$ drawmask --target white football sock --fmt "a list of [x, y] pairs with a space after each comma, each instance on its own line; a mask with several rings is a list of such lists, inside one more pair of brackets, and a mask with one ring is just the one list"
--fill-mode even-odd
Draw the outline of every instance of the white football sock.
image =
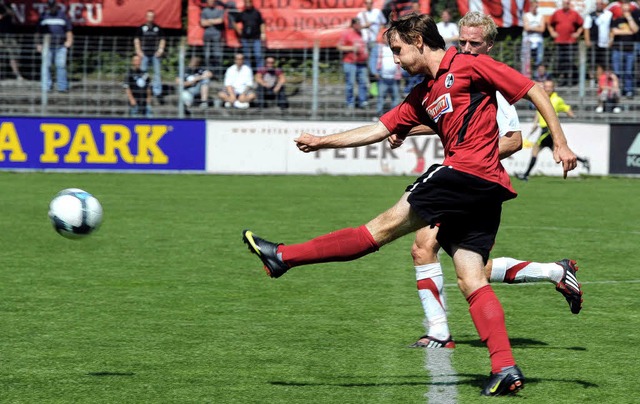
[[492, 271], [490, 277], [490, 282], [520, 283], [548, 281], [555, 284], [560, 281], [563, 275], [563, 270], [561, 266], [555, 263], [543, 263], [522, 261], [506, 257], [493, 259]]
[[425, 323], [428, 335], [440, 340], [446, 340], [450, 335], [450, 331], [448, 325], [446, 310], [446, 298], [444, 290], [444, 283], [442, 271], [440, 263], [430, 264], [415, 266], [416, 274], [416, 278], [418, 285], [418, 292], [426, 318]]

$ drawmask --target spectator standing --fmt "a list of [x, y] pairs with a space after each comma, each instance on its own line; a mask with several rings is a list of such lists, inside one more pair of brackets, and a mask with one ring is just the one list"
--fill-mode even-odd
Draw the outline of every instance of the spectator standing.
[[341, 36], [338, 42], [337, 49], [342, 52], [343, 71], [345, 76], [345, 90], [347, 113], [353, 112], [355, 106], [354, 87], [354, 83], [357, 82], [358, 88], [358, 108], [364, 108], [368, 106], [367, 77], [367, 67], [368, 55], [367, 46], [362, 36], [360, 20], [354, 17], [351, 21], [351, 26]]
[[571, 4], [571, 0], [562, 0], [562, 7], [554, 12], [549, 20], [548, 29], [551, 36], [554, 40], [555, 46], [556, 67], [555, 72], [560, 85], [573, 85], [577, 77], [577, 71], [575, 63], [575, 58], [577, 46], [577, 42], [583, 30], [582, 26], [584, 22], [579, 13], [572, 9]]
[[610, 11], [605, 9], [605, 0], [596, 0], [596, 9], [585, 17], [584, 26], [583, 24], [585, 44], [588, 49], [588, 60], [591, 67], [591, 71], [592, 77], [597, 81], [605, 69], [608, 69], [610, 57], [609, 55], [610, 47], [610, 33], [612, 14]]
[[[400, 82], [402, 78], [402, 69], [399, 64], [395, 63], [393, 52], [382, 36], [373, 51], [373, 57], [375, 62], [372, 66], [372, 73], [378, 81], [377, 115], [380, 116], [400, 103]], [[385, 101], [387, 96], [391, 96], [391, 104], [389, 109], [384, 108]]]
[[180, 80], [182, 80], [183, 90], [181, 95], [186, 114], [190, 115], [189, 109], [194, 103], [197, 97], [199, 97], [199, 105], [201, 109], [206, 109], [208, 106], [209, 84], [213, 75], [211, 71], [206, 68], [201, 66], [201, 58], [197, 56], [192, 56], [188, 66], [182, 79], [178, 78], [176, 83], [180, 84]]
[[[253, 57], [255, 64], [252, 66], [263, 67], [262, 47], [266, 40], [266, 25], [260, 12], [253, 6], [253, 0], [245, 0], [245, 6], [243, 11], [235, 16], [233, 20], [233, 26], [241, 41], [243, 52], [250, 67], [251, 67], [250, 59]], [[241, 28], [238, 23], [242, 24]]]
[[48, 91], [52, 90], [52, 82], [50, 69], [52, 64], [55, 64], [56, 70], [56, 84], [58, 92], [65, 93], [69, 91], [69, 87], [66, 67], [68, 50], [73, 44], [73, 40], [72, 25], [68, 17], [55, 0], [48, 0], [46, 8], [40, 18], [39, 25], [39, 33], [37, 41], [37, 52], [43, 52], [43, 46], [41, 40], [43, 36], [49, 36], [50, 40], [49, 51], [47, 60], [44, 60], [45, 66], [44, 77], [41, 78], [43, 90]]
[[245, 59], [243, 54], [239, 53], [234, 56], [234, 63], [226, 70], [224, 80], [224, 89], [219, 92], [218, 96], [224, 103], [224, 108], [231, 108], [232, 106], [239, 109], [245, 109], [249, 108], [251, 102], [257, 97], [253, 89], [254, 84], [253, 77], [253, 72], [251, 68], [245, 64]]
[[138, 28], [137, 33], [134, 39], [134, 45], [136, 54], [141, 57], [141, 69], [148, 72], [149, 62], [151, 60], [153, 67], [152, 90], [153, 95], [157, 98], [160, 104], [164, 104], [162, 89], [161, 72], [161, 60], [165, 53], [166, 40], [162, 28], [155, 24], [155, 12], [149, 9], [146, 13], [146, 22]]
[[6, 55], [11, 69], [17, 80], [20, 81], [24, 80], [24, 79], [19, 70], [19, 63], [20, 49], [21, 49], [15, 36], [15, 25], [17, 21], [15, 14], [11, 8], [5, 4], [4, 0], [0, 0], [0, 48]]
[[289, 106], [285, 89], [286, 78], [284, 73], [281, 68], [276, 67], [274, 57], [269, 56], [265, 60], [264, 66], [258, 68], [255, 77], [256, 84], [258, 85], [257, 89], [257, 93], [258, 104], [260, 108], [266, 108], [267, 105], [266, 100], [276, 100], [277, 105], [281, 110], [283, 112], [287, 110]]
[[451, 47], [457, 47], [458, 44], [459, 34], [458, 24], [451, 21], [451, 14], [448, 9], [444, 9], [441, 13], [441, 21], [437, 23], [437, 27], [438, 31], [445, 41], [445, 45], [447, 49]]
[[611, 57], [612, 68], [617, 77], [622, 80], [622, 91], [627, 98], [631, 98], [634, 96], [635, 82], [634, 78], [635, 52], [635, 44], [636, 34], [639, 30], [640, 18], [640, 10], [636, 9], [632, 9], [629, 0], [620, 1], [622, 14], [618, 17], [614, 17], [611, 23], [612, 48]]
[[595, 111], [598, 113], [608, 112], [610, 111], [616, 114], [622, 112], [621, 108], [618, 105], [620, 95], [620, 91], [618, 78], [613, 72], [608, 69], [604, 69], [598, 79], [598, 105]]
[[224, 34], [225, 28], [224, 22], [225, 16], [225, 5], [219, 0], [207, 0], [206, 7], [202, 9], [200, 23], [204, 30], [203, 38], [204, 48], [204, 66], [211, 71], [216, 79], [221, 79], [223, 75], [223, 53], [225, 42]]
[[369, 78], [370, 84], [369, 89], [371, 96], [377, 96], [379, 92], [377, 82], [371, 73], [372, 71], [371, 65], [376, 62], [373, 58], [373, 50], [377, 45], [377, 39], [380, 32], [380, 28], [386, 24], [387, 20], [380, 9], [373, 8], [373, 0], [364, 0], [365, 10], [358, 13], [357, 17], [360, 21], [361, 28], [361, 32], [363, 39], [367, 45], [367, 50], [369, 54]]
[[370, 55], [373, 49], [373, 48], [377, 46], [377, 40], [380, 29], [382, 27], [386, 24], [387, 20], [380, 9], [373, 8], [373, 0], [364, 0], [365, 10], [358, 13], [357, 17], [360, 21], [362, 37], [366, 44]]
[[130, 117], [139, 117], [143, 116], [148, 118], [152, 117], [152, 110], [151, 106], [152, 96], [149, 74], [141, 69], [141, 58], [137, 55], [133, 55], [131, 61], [131, 66], [127, 72], [123, 86], [128, 100]]
[[526, 62], [523, 65], [523, 72], [527, 77], [539, 65], [543, 63], [544, 53], [544, 33], [546, 30], [546, 23], [543, 15], [538, 10], [538, 0], [531, 0], [529, 11], [524, 14], [523, 19], [523, 29], [522, 52]]

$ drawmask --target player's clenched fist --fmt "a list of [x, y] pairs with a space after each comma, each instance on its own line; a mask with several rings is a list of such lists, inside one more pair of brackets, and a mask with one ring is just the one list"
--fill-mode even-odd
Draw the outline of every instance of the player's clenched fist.
[[298, 138], [294, 139], [294, 141], [299, 149], [300, 150], [306, 153], [318, 150], [320, 147], [319, 141], [320, 137], [312, 135], [308, 133], [302, 133]]

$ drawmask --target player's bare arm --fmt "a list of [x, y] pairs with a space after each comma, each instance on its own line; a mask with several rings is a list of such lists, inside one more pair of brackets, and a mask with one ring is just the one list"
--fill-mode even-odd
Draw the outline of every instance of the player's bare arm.
[[306, 153], [321, 149], [355, 147], [367, 145], [379, 142], [388, 137], [390, 133], [386, 127], [380, 122], [373, 124], [360, 127], [350, 130], [326, 136], [318, 136], [307, 133], [303, 133], [297, 138], [294, 141], [299, 149]]
[[406, 134], [391, 134], [387, 139], [392, 150], [401, 146], [406, 138], [410, 136], [431, 135], [435, 134], [435, 131], [431, 128], [425, 125], [419, 125], [414, 127]]
[[522, 135], [521, 131], [511, 131], [502, 136], [499, 140], [499, 158], [502, 159], [506, 158], [510, 156], [516, 152], [522, 149]]
[[577, 159], [575, 153], [569, 147], [563, 131], [560, 125], [559, 120], [551, 103], [548, 96], [540, 86], [534, 85], [527, 93], [525, 97], [534, 104], [545, 121], [546, 121], [554, 143], [554, 160], [558, 163], [562, 162], [564, 173], [565, 179], [568, 172], [576, 168], [577, 164]]

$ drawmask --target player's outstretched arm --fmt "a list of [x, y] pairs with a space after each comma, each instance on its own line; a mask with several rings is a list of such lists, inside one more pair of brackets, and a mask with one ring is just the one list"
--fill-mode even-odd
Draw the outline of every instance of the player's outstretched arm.
[[551, 103], [548, 96], [540, 86], [534, 85], [528, 92], [525, 98], [529, 99], [536, 107], [542, 117], [546, 121], [552, 137], [554, 145], [554, 152], [553, 150], [554, 160], [558, 163], [562, 162], [564, 173], [564, 178], [566, 178], [568, 172], [576, 168], [577, 164], [577, 159], [575, 154], [569, 147], [563, 131], [560, 125], [559, 120]]
[[380, 141], [388, 137], [391, 134], [381, 122], [360, 127], [350, 130], [326, 136], [317, 136], [304, 132], [297, 138], [294, 141], [299, 149], [306, 153], [322, 149], [355, 147], [372, 144]]

